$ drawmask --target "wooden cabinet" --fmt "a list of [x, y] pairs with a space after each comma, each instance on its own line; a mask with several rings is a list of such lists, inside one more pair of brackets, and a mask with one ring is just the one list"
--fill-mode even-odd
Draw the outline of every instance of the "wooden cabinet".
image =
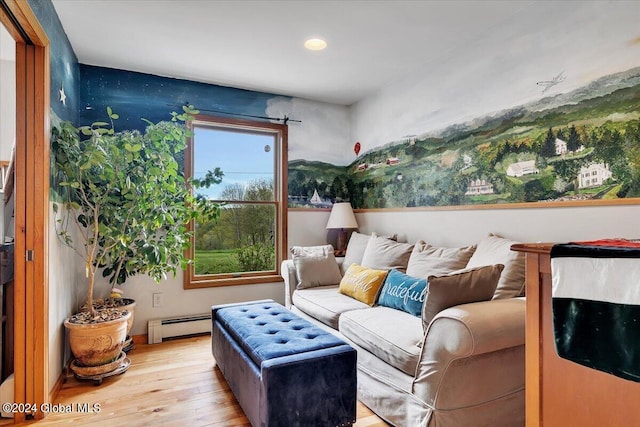
[[552, 244], [518, 244], [512, 246], [512, 250], [526, 252], [526, 427], [603, 427], [623, 427], [640, 426], [640, 383], [627, 380], [583, 366], [557, 356], [554, 344], [551, 304], [551, 270], [549, 254]]

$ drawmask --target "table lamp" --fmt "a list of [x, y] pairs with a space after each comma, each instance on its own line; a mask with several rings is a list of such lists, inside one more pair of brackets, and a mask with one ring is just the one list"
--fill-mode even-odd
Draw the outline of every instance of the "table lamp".
[[357, 229], [358, 225], [352, 208], [349, 202], [343, 202], [339, 203], [334, 203], [330, 215], [326, 228], [329, 229], [338, 229], [337, 252], [341, 254], [345, 252], [347, 240], [347, 230], [352, 229]]

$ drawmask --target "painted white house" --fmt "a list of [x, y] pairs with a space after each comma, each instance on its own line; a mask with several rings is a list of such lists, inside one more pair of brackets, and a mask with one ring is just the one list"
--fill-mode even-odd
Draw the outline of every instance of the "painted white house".
[[557, 138], [555, 140], [555, 149], [556, 155], [565, 155], [567, 152], [567, 142], [561, 139]]
[[579, 184], [579, 188], [583, 188], [596, 187], [602, 185], [605, 180], [612, 177], [612, 173], [607, 165], [603, 163], [593, 163], [588, 166], [581, 168], [578, 177]]
[[530, 161], [525, 161], [513, 163], [508, 167], [506, 172], [508, 176], [516, 177], [520, 177], [524, 175], [531, 174], [539, 173], [539, 169], [535, 165], [535, 160], [528, 160]]
[[474, 180], [471, 180], [464, 195], [475, 195], [490, 194], [494, 194], [493, 185], [489, 182], [483, 179], [478, 179]]

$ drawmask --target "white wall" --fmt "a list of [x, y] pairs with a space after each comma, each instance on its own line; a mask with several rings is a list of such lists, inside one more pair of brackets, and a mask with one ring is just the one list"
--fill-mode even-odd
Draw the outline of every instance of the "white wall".
[[[361, 232], [366, 233], [377, 232], [381, 234], [397, 234], [399, 240], [413, 243], [420, 239], [437, 246], [457, 247], [475, 243], [490, 233], [495, 233], [511, 239], [523, 242], [564, 242], [616, 237], [633, 238], [640, 238], [640, 205], [620, 205], [614, 206], [514, 209], [444, 210], [413, 210], [367, 211], [355, 213]], [[319, 245], [327, 243], [325, 226], [329, 216], [328, 212], [317, 211], [313, 212], [293, 211], [289, 213], [290, 245]]]
[[86, 282], [84, 275], [84, 267], [80, 258], [72, 249], [62, 243], [57, 237], [56, 224], [52, 206], [54, 202], [50, 202], [49, 221], [49, 361], [49, 388], [52, 389], [70, 357], [70, 352], [66, 338], [66, 333], [63, 323], [65, 319], [76, 311], [86, 292], [82, 293], [82, 287]]
[[[124, 297], [135, 299], [134, 322], [130, 335], [140, 335], [147, 334], [147, 324], [149, 320], [178, 316], [209, 313], [212, 305], [263, 299], [271, 299], [284, 304], [284, 283], [276, 283], [253, 285], [228, 286], [199, 289], [183, 290], [182, 273], [175, 277], [171, 277], [157, 284], [147, 276], [138, 276], [128, 279], [120, 288], [124, 290]], [[96, 282], [96, 297], [107, 296], [110, 286], [101, 276]], [[162, 307], [154, 308], [152, 302], [153, 293], [162, 293], [164, 303]]]
[[16, 100], [15, 53], [15, 42], [4, 26], [0, 25], [0, 160], [10, 160], [11, 149], [15, 138], [15, 104]]
[[637, 220], [640, 216], [640, 205], [634, 206], [509, 209], [458, 211], [425, 211], [379, 212], [357, 214], [358, 222], [364, 230], [385, 233], [398, 233], [399, 239], [411, 242], [422, 239], [431, 244], [442, 246], [461, 246], [477, 242], [491, 232], [522, 242], [562, 242], [615, 237], [640, 238], [640, 228]]
[[15, 61], [0, 60], [0, 153], [0, 160], [4, 160], [9, 161], [11, 156], [11, 152], [15, 139], [15, 109], [16, 97], [15, 88], [16, 82], [15, 69], [16, 65]]

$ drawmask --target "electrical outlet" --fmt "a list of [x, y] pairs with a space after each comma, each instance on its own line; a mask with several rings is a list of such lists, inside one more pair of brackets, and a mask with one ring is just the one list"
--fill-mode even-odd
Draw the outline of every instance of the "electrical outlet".
[[163, 303], [163, 294], [161, 293], [154, 293], [153, 296], [153, 307], [155, 308], [162, 307]]

